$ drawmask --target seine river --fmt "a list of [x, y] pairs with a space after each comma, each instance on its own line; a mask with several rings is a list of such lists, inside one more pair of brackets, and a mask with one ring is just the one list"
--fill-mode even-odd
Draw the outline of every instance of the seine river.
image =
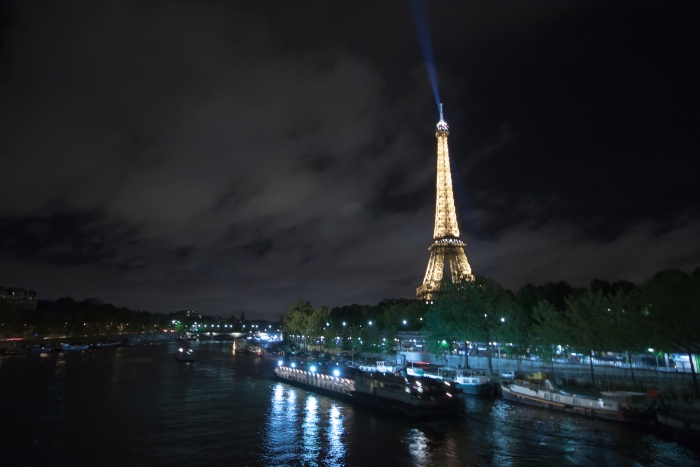
[[[58, 353], [21, 356], [0, 356], [0, 465], [5, 466], [166, 466], [298, 466], [463, 466], [578, 465], [583, 466], [700, 465], [700, 454], [654, 434], [653, 428], [636, 427], [610, 422], [597, 422], [496, 400], [468, 399], [468, 417], [419, 421], [362, 409], [272, 380], [275, 361], [232, 353], [231, 343], [203, 341], [100, 349], [68, 354]], [[186, 364], [175, 359], [179, 343], [194, 348], [198, 361]]]

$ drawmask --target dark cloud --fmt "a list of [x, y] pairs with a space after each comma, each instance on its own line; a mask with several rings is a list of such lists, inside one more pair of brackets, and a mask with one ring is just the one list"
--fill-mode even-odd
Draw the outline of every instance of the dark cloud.
[[76, 215], [57, 214], [46, 218], [32, 216], [0, 219], [0, 250], [4, 256], [20, 259], [36, 258], [53, 264], [89, 264], [105, 262], [113, 256], [111, 240], [115, 240], [109, 232], [115, 227], [106, 225], [99, 225], [95, 215], [88, 214]]
[[[246, 311], [276, 316], [296, 297], [327, 305], [375, 302], [385, 297], [413, 296], [427, 265], [434, 213], [436, 111], [407, 3], [309, 2], [302, 6], [277, 2], [246, 4], [186, 1], [145, 3], [124, 0], [115, 2], [16, 2], [0, 11], [2, 50], [0, 57], [0, 137], [3, 180], [0, 189], [0, 283], [34, 287], [43, 298], [97, 296], [117, 304], [158, 311], [193, 308], [217, 314]], [[528, 281], [568, 280], [580, 285], [593, 278], [640, 280], [663, 267], [698, 267], [700, 248], [691, 241], [698, 225], [697, 141], [698, 68], [690, 58], [698, 9], [690, 4], [648, 4], [631, 7], [585, 2], [492, 5], [481, 2], [448, 2], [428, 7], [441, 89], [451, 130], [450, 144], [457, 208], [472, 267], [514, 288]]]
[[255, 257], [260, 258], [264, 257], [265, 255], [273, 249], [274, 244], [272, 240], [268, 238], [263, 238], [259, 239], [256, 239], [249, 242], [244, 246], [245, 249], [255, 255]]

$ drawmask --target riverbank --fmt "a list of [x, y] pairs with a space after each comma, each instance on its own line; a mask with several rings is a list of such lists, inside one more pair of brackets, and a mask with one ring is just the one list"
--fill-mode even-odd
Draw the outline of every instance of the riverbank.
[[468, 398], [467, 417], [453, 417], [433, 423], [385, 414], [273, 380], [276, 361], [231, 352], [231, 343], [202, 340], [186, 342], [198, 358], [193, 366], [176, 360], [178, 345], [148, 345], [130, 348], [115, 347], [81, 353], [52, 353], [40, 358], [0, 356], [0, 394], [6, 402], [3, 415], [9, 427], [0, 441], [4, 465], [78, 465], [95, 464], [128, 465], [242, 465], [257, 466], [306, 464], [329, 465], [625, 465], [699, 465], [700, 455], [647, 427], [634, 427], [579, 418], [507, 402], [497, 398]]
[[[594, 364], [595, 388], [592, 383], [590, 365], [586, 363], [577, 364], [573, 363], [547, 362], [532, 360], [521, 360], [493, 357], [492, 362], [494, 381], [498, 380], [500, 374], [507, 371], [517, 372], [524, 375], [540, 372], [546, 373], [550, 379], [558, 385], [587, 390], [625, 390], [645, 392], [650, 391], [657, 391], [668, 400], [676, 400], [693, 405], [693, 375], [688, 372], [666, 371], [644, 368], [634, 368], [634, 382], [629, 368], [615, 366]], [[465, 365], [465, 358], [462, 354], [438, 358], [431, 354], [415, 352], [402, 352], [398, 355], [407, 362], [415, 362], [420, 361], [428, 363], [452, 366], [460, 368]], [[469, 368], [488, 372], [488, 356], [469, 356]]]
[[16, 345], [21, 346], [37, 345], [51, 343], [66, 343], [71, 344], [105, 342], [121, 342], [125, 339], [140, 339], [144, 341], [168, 341], [177, 340], [177, 333], [167, 333], [147, 334], [134, 334], [104, 335], [78, 336], [52, 336], [41, 339], [26, 339], [0, 340], [0, 351], [4, 351], [8, 347]]

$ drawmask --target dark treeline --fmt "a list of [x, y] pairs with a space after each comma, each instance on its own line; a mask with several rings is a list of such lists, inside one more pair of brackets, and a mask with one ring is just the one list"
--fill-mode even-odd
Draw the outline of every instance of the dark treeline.
[[[424, 332], [427, 343], [434, 352], [443, 340], [450, 342], [450, 337], [469, 342], [493, 343], [497, 341], [510, 357], [519, 359], [533, 353], [550, 362], [561, 354], [568, 355], [572, 352], [589, 357], [592, 383], [596, 384], [592, 359], [599, 353], [613, 352], [624, 356], [629, 364], [631, 356], [651, 352], [684, 352], [689, 356], [696, 394], [700, 398], [691, 347], [698, 342], [700, 334], [700, 268], [689, 274], [676, 270], [662, 271], [639, 285], [623, 281], [611, 283], [595, 279], [588, 288], [577, 289], [562, 283], [539, 286], [525, 285], [515, 294], [502, 288], [500, 284], [483, 276], [456, 284], [445, 284], [443, 294], [427, 314]], [[631, 379], [634, 385], [634, 369], [630, 366]], [[492, 372], [491, 354], [489, 350], [489, 368]]]
[[[676, 270], [661, 271], [639, 285], [624, 281], [611, 282], [596, 279], [587, 288], [576, 288], [565, 282], [549, 283], [538, 286], [527, 284], [514, 293], [487, 277], [477, 275], [474, 280], [455, 284], [445, 281], [439, 298], [430, 305], [416, 300], [385, 300], [374, 306], [351, 305], [333, 309], [330, 314], [324, 306], [314, 310], [308, 302], [297, 301], [282, 315], [281, 324], [286, 335], [325, 348], [337, 348], [394, 353], [396, 332], [400, 330], [421, 330], [428, 350], [437, 354], [448, 352], [455, 342], [479, 343], [505, 351], [509, 357], [519, 359], [536, 355], [547, 362], [572, 353], [594, 357], [610, 352], [623, 356], [629, 364], [633, 355], [666, 353], [686, 353], [690, 360], [696, 396], [700, 397], [692, 348], [700, 342], [700, 268], [689, 274]], [[488, 349], [489, 368], [492, 372], [492, 349]], [[591, 358], [591, 381], [596, 384]], [[634, 369], [630, 366], [631, 379], [634, 385]]]
[[418, 330], [422, 327], [425, 314], [429, 308], [425, 302], [413, 300], [401, 300], [387, 299], [374, 306], [366, 305], [351, 305], [334, 308], [329, 313], [326, 307], [320, 307], [314, 310], [308, 302], [297, 300], [289, 309], [284, 312], [280, 320], [281, 327], [287, 338], [298, 344], [302, 342], [324, 349], [334, 348], [370, 352], [386, 352], [393, 355], [396, 351], [394, 343], [398, 330]]
[[41, 339], [50, 336], [63, 336], [67, 337], [130, 334], [143, 332], [152, 333], [167, 327], [170, 322], [167, 315], [159, 314], [116, 307], [110, 304], [95, 304], [87, 302], [79, 302], [69, 297], [58, 299], [54, 306], [47, 309], [40, 309], [33, 311], [24, 310], [11, 304], [4, 300], [0, 300], [0, 334], [6, 338], [17, 337]]

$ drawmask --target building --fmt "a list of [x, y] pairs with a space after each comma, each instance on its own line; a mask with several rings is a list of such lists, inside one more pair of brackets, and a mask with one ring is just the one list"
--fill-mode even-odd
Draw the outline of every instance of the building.
[[202, 315], [200, 313], [193, 310], [183, 310], [179, 311], [170, 313], [170, 316], [184, 318], [191, 318], [202, 319]]
[[25, 310], [32, 311], [36, 310], [37, 302], [37, 295], [35, 291], [16, 287], [0, 287], [0, 298], [5, 300], [13, 305]]

